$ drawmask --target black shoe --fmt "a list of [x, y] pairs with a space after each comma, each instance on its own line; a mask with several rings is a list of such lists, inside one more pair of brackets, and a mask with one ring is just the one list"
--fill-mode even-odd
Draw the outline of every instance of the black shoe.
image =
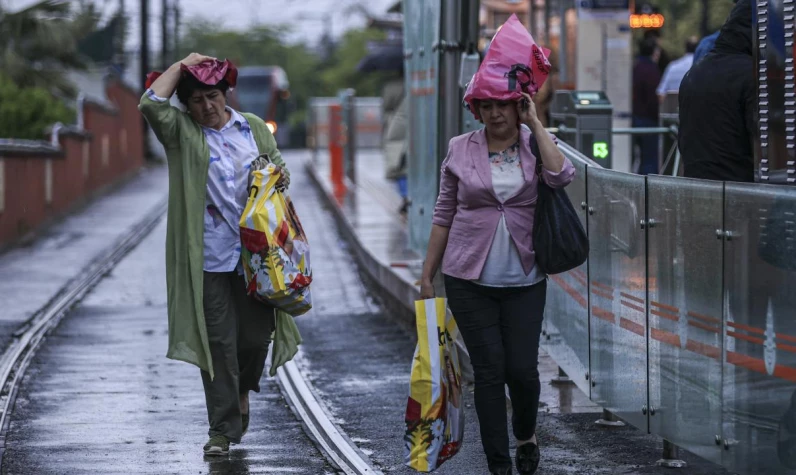
[[535, 474], [540, 462], [540, 452], [537, 444], [531, 442], [520, 446], [517, 449], [515, 459], [517, 469], [520, 474], [527, 475]]

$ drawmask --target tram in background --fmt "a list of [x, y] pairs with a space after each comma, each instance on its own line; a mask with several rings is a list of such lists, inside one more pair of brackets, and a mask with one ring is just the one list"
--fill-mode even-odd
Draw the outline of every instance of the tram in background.
[[230, 94], [230, 103], [240, 111], [253, 113], [265, 120], [268, 127], [275, 136], [277, 143], [281, 148], [289, 145], [290, 133], [288, 120], [290, 109], [290, 94], [288, 76], [280, 66], [251, 66], [240, 68], [236, 87]]

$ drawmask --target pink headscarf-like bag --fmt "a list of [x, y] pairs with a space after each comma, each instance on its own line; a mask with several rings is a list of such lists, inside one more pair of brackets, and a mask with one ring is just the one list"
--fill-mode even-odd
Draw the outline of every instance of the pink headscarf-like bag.
[[[218, 84], [224, 78], [231, 88], [235, 88], [238, 74], [237, 68], [228, 60], [221, 61], [219, 60], [211, 60], [192, 66], [187, 66], [181, 63], [181, 70], [190, 74], [204, 84], [211, 86]], [[163, 74], [160, 72], [157, 71], [147, 74], [145, 86], [148, 90], [156, 79]]]
[[551, 50], [538, 46], [531, 35], [518, 19], [516, 15], [512, 15], [506, 23], [500, 27], [493, 39], [483, 62], [469, 84], [464, 97], [464, 101], [477, 120], [481, 119], [474, 101], [479, 100], [517, 101], [522, 98], [521, 92], [527, 93], [532, 97], [539, 91], [550, 73], [551, 65], [548, 59]]

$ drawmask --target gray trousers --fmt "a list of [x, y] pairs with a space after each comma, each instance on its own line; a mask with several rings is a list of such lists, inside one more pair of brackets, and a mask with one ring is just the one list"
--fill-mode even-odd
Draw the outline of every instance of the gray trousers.
[[234, 271], [224, 273], [204, 272], [203, 288], [204, 292], [203, 303], [209, 343], [215, 376], [212, 382], [208, 372], [201, 371], [206, 399], [209, 424], [209, 436], [224, 435], [233, 443], [239, 443], [242, 435], [242, 426], [239, 396], [250, 391], [260, 392], [259, 382], [263, 372], [271, 334], [275, 327], [274, 308], [258, 301], [246, 294], [244, 278]]

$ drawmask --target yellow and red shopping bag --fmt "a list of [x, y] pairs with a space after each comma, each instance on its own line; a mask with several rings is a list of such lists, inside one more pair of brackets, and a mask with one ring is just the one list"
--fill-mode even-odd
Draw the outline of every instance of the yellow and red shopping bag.
[[462, 397], [460, 365], [455, 343], [458, 333], [457, 325], [452, 315], [447, 309], [447, 299], [437, 298], [415, 302], [418, 342], [412, 365], [410, 391], [405, 417], [406, 429], [404, 440], [404, 461], [406, 465], [420, 472], [429, 472], [435, 470], [459, 451], [463, 440], [464, 426], [464, 412]]
[[279, 176], [276, 165], [268, 164], [264, 169], [251, 171], [252, 181], [249, 198], [239, 223], [241, 239], [241, 256], [248, 293], [294, 316], [302, 315], [311, 309], [310, 285], [312, 281], [309, 244], [289, 196], [285, 192], [277, 191], [276, 186]]

